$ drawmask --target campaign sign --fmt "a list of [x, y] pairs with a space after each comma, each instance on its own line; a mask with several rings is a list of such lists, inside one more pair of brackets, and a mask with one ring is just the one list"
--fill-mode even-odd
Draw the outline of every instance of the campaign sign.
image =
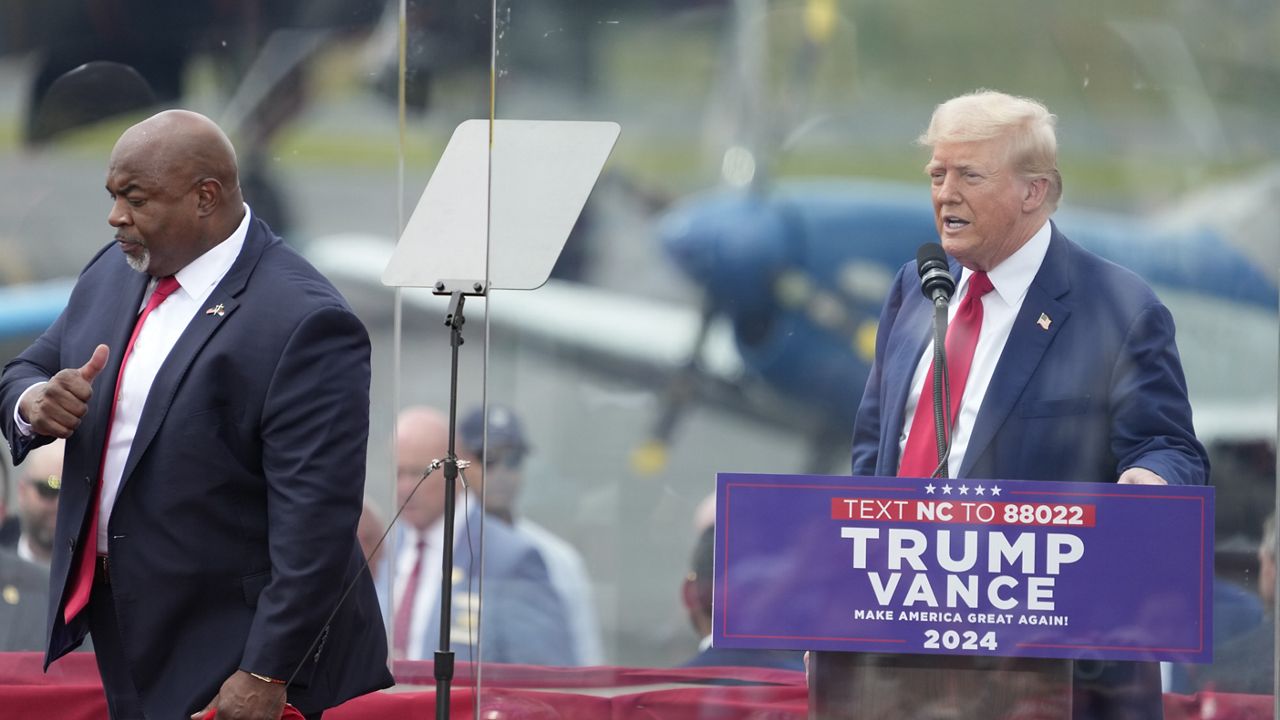
[[807, 476], [720, 473], [718, 480], [713, 644], [718, 647], [1202, 662], [1211, 662], [1213, 488], [1049, 482]]

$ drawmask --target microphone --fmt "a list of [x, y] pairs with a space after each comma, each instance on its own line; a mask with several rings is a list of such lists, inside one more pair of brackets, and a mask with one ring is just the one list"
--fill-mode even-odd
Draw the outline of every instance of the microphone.
[[955, 291], [955, 281], [951, 274], [950, 268], [943, 248], [937, 243], [924, 243], [917, 251], [917, 267], [921, 280], [921, 289], [924, 295], [938, 305], [946, 305]]

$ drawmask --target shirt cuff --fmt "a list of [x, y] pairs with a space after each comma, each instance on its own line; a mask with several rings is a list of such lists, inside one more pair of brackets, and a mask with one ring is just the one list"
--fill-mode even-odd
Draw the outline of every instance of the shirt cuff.
[[32, 385], [23, 392], [19, 397], [14, 409], [14, 418], [16, 426], [20, 435], [24, 437], [31, 437], [35, 434], [31, 425], [21, 415], [19, 411], [23, 399], [33, 390], [46, 384], [45, 382], [39, 382]]

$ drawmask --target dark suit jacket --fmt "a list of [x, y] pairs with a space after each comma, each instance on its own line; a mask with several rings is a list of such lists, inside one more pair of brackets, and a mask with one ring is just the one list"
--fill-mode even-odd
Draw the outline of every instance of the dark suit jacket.
[[[236, 667], [282, 679], [297, 675], [288, 699], [307, 713], [392, 683], [386, 664], [385, 634], [372, 584], [362, 565], [354, 531], [361, 508], [369, 410], [370, 350], [366, 331], [334, 288], [258, 219], [252, 219], [242, 252], [206, 303], [221, 312], [197, 312], [158, 372], [147, 398], [108, 527], [112, 588], [129, 665], [148, 716], [173, 717], [201, 709]], [[93, 487], [98, 475], [119, 362], [147, 283], [110, 244], [83, 270], [63, 314], [0, 375], [0, 419], [17, 463], [48, 438], [22, 438], [13, 423], [14, 406], [24, 389], [64, 368], [81, 366], [100, 342], [112, 349], [80, 428], [67, 441], [50, 584], [47, 664], [82, 643], [88, 612], [65, 624], [61, 610], [75, 548], [85, 542]], [[326, 625], [345, 584], [356, 586], [335, 617]]]
[[684, 663], [679, 667], [753, 667], [799, 671], [804, 671], [803, 653], [798, 651], [745, 649], [737, 648], [724, 648], [708, 647]]
[[[1114, 482], [1122, 471], [1135, 465], [1154, 471], [1171, 484], [1204, 484], [1208, 474], [1208, 458], [1193, 431], [1185, 381], [1175, 343], [1172, 315], [1137, 275], [1087, 252], [1054, 229], [1045, 259], [1026, 295], [978, 413], [958, 477], [1099, 482]], [[900, 270], [879, 322], [875, 361], [856, 417], [851, 466], [855, 475], [895, 476], [899, 460], [898, 440], [911, 377], [931, 335], [932, 306], [920, 291], [914, 263]], [[1042, 314], [1050, 320], [1048, 330], [1036, 323]], [[958, 279], [961, 267], [953, 262], [953, 272]]]
[[[1185, 380], [1175, 343], [1172, 315], [1138, 276], [1082, 249], [1054, 228], [1046, 256], [1023, 301], [980, 408], [958, 477], [1095, 482], [1114, 482], [1123, 470], [1134, 466], [1150, 469], [1172, 484], [1204, 484], [1208, 475], [1208, 457], [1193, 430]], [[899, 440], [910, 381], [932, 332], [932, 304], [922, 295], [913, 262], [900, 270], [880, 319], [875, 360], [856, 419], [852, 455], [852, 474], [894, 476], [899, 465]], [[1153, 663], [1111, 663], [1104, 666], [1077, 664], [1075, 718], [1161, 718], [1158, 667]], [[1037, 322], [1043, 313], [1050, 321], [1046, 330]], [[952, 263], [953, 275], [960, 278], [960, 265]]]
[[[501, 520], [486, 515], [483, 534], [483, 588], [477, 555], [481, 552], [480, 509], [473, 498], [468, 517], [472, 540], [468, 542], [463, 528], [459, 528], [453, 572], [450, 641], [457, 660], [556, 666], [576, 665], [571, 627], [542, 557], [531, 541]], [[437, 601], [427, 626], [426, 659], [439, 645], [439, 605]], [[481, 617], [477, 618], [475, 607], [481, 607]]]
[[0, 517], [0, 548], [12, 550], [16, 549], [21, 533], [21, 524], [20, 519], [16, 516]]
[[48, 572], [43, 567], [23, 560], [15, 553], [0, 549], [0, 652], [29, 652], [43, 649], [45, 638], [43, 631], [48, 594]]

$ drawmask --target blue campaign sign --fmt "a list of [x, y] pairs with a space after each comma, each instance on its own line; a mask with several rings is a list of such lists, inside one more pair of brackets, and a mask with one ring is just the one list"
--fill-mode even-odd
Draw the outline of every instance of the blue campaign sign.
[[874, 478], [720, 473], [718, 479], [713, 645], [720, 647], [1203, 662], [1212, 661], [1213, 489], [1208, 487], [1159, 486], [955, 479]]

